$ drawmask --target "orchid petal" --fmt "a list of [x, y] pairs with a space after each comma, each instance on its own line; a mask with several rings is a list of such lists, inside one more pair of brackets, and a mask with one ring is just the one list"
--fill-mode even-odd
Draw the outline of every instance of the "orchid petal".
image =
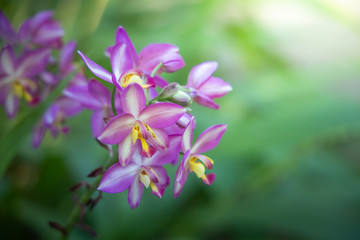
[[93, 74], [101, 79], [106, 81], [112, 83], [112, 74], [97, 64], [80, 51], [78, 51], [79, 54], [86, 65]]
[[129, 134], [126, 138], [119, 143], [118, 148], [118, 158], [121, 165], [122, 166], [126, 166], [130, 161], [134, 153], [136, 145], [134, 143], [133, 145], [131, 134]]
[[155, 128], [162, 128], [171, 126], [173, 124], [183, 116], [186, 111], [183, 107], [180, 106], [173, 103], [156, 103], [146, 107], [140, 114], [139, 119], [144, 123], [148, 124], [150, 127]]
[[159, 63], [162, 63], [162, 70], [169, 73], [174, 72], [185, 66], [185, 64], [182, 58], [179, 54], [179, 50], [178, 47], [170, 44], [165, 44], [153, 43], [155, 44], [150, 44], [143, 48], [139, 55], [139, 68], [147, 71], [152, 72]]
[[130, 114], [126, 114], [126, 113], [117, 116], [110, 120], [103, 132], [98, 138], [101, 142], [108, 144], [116, 144], [120, 142], [127, 137], [130, 133], [135, 122], [135, 121], [134, 117]]
[[105, 192], [112, 193], [118, 193], [123, 191], [130, 187], [130, 186], [135, 179], [138, 174], [139, 168], [140, 167], [134, 164], [129, 164], [125, 167], [120, 166], [120, 165], [121, 164], [117, 163], [113, 165], [107, 170], [102, 178], [100, 183], [98, 187], [98, 190]]
[[177, 170], [174, 183], [174, 192], [173, 194], [174, 198], [178, 197], [182, 190], [187, 179], [189, 171], [188, 168], [188, 161], [189, 151], [188, 151], [186, 152], [185, 152], [184, 156]]
[[0, 38], [4, 39], [7, 42], [16, 42], [17, 38], [16, 34], [10, 22], [7, 18], [3, 13], [4, 12], [0, 11]]
[[81, 103], [76, 101], [73, 101], [72, 99], [65, 97], [61, 97], [56, 100], [56, 105], [60, 106], [59, 107], [59, 109], [62, 113], [64, 118], [65, 117], [70, 117], [76, 115], [81, 111], [83, 110], [83, 107]]
[[146, 140], [149, 144], [150, 145], [155, 148], [158, 149], [164, 150], [164, 149], [168, 148], [169, 144], [169, 140], [168, 136], [163, 129], [154, 129], [156, 128], [152, 129], [156, 137], [149, 136]]
[[[160, 182], [159, 181], [159, 180], [156, 174], [149, 168], [144, 165], [142, 165], [141, 168], [144, 172], [145, 171], [151, 182], [156, 183]], [[143, 174], [141, 171], [140, 174]]]
[[101, 108], [100, 110], [95, 110], [92, 115], [91, 118], [91, 127], [93, 136], [96, 137], [100, 136], [102, 132], [103, 131], [105, 126], [104, 117], [105, 117], [103, 112]]
[[84, 107], [89, 109], [96, 110], [102, 107], [101, 103], [91, 95], [89, 91], [88, 86], [73, 86], [65, 89], [64, 88], [63, 95], [67, 97], [82, 104]]
[[19, 76], [32, 77], [42, 72], [45, 68], [47, 66], [50, 55], [50, 51], [47, 49], [38, 49], [40, 50], [35, 50], [30, 53], [25, 55], [19, 62], [19, 63], [18, 67], [16, 71], [18, 75]]
[[215, 125], [205, 130], [198, 138], [191, 149], [192, 154], [193, 153], [202, 153], [210, 150], [216, 147], [218, 144], [221, 138], [225, 132], [227, 128], [227, 125]]
[[205, 95], [200, 92], [199, 91], [195, 97], [194, 96], [194, 101], [198, 103], [200, 105], [210, 108], [215, 109], [219, 109], [219, 105], [212, 100], [212, 99]]
[[210, 78], [213, 73], [214, 73], [218, 66], [217, 62], [204, 62], [192, 68], [189, 75], [187, 85], [185, 86], [191, 87], [197, 89], [209, 78]]
[[128, 196], [128, 200], [129, 204], [132, 209], [136, 208], [139, 204], [143, 193], [144, 187], [144, 185], [140, 182], [139, 177], [139, 175], [137, 175], [137, 176], [134, 180], [129, 189]]
[[157, 185], [168, 186], [170, 182], [170, 179], [166, 171], [163, 167], [159, 166], [151, 166], [153, 171], [155, 171], [157, 175], [158, 181]]
[[216, 177], [217, 176], [213, 173], [209, 173], [211, 174], [205, 175], [202, 177], [202, 180], [205, 184], [210, 185], [212, 184]]
[[133, 64], [131, 60], [131, 55], [127, 47], [127, 45], [119, 43], [115, 45], [112, 49], [110, 57], [111, 61], [112, 70], [117, 80], [118, 79], [119, 79], [122, 75], [133, 67]]
[[150, 185], [152, 190], [152, 194], [153, 194], [158, 197], [161, 198], [163, 196], [165, 189], [165, 187], [158, 184], [151, 183]]
[[19, 98], [15, 95], [13, 91], [10, 91], [7, 96], [5, 100], [5, 110], [8, 117], [11, 118], [15, 117], [17, 114], [19, 106]]
[[133, 44], [128, 36], [126, 31], [125, 30], [122, 26], [119, 26], [116, 32], [115, 37], [115, 44], [117, 44], [121, 43], [127, 46], [129, 53], [130, 51], [131, 58], [136, 67], [137, 66], [139, 61], [138, 58], [135, 48]]
[[39, 147], [43, 140], [45, 133], [46, 130], [43, 124], [41, 123], [40, 122], [35, 128], [32, 135], [32, 145], [35, 149]]
[[143, 88], [139, 85], [135, 83], [132, 83], [127, 87], [123, 90], [120, 98], [121, 100], [121, 104], [122, 108], [125, 113], [130, 113], [137, 118], [138, 117], [140, 112], [145, 108], [145, 96]]
[[189, 123], [184, 132], [181, 142], [181, 147], [183, 152], [184, 152], [188, 151], [191, 147], [193, 139], [193, 132], [195, 121], [195, 117], [192, 117]]
[[62, 49], [59, 61], [59, 65], [61, 73], [66, 75], [72, 71], [74, 67], [73, 66], [73, 54], [75, 50], [76, 46], [76, 42], [74, 41], [70, 41]]
[[157, 151], [151, 158], [146, 160], [147, 165], [156, 166], [161, 166], [169, 163], [176, 164], [178, 160], [178, 157], [180, 150], [181, 135], [174, 135], [169, 137], [169, 145], [168, 149], [160, 151]]
[[218, 98], [223, 96], [233, 89], [232, 88], [230, 84], [226, 82], [219, 78], [215, 77], [211, 77], [198, 88], [198, 92], [199, 91], [210, 98]]
[[3, 47], [0, 53], [0, 68], [2, 71], [3, 72], [9, 75], [12, 75], [16, 70], [16, 58], [12, 47], [10, 46], [12, 45], [7, 45]]
[[88, 88], [91, 95], [95, 98], [101, 103], [102, 107], [104, 107], [104, 105], [111, 105], [111, 94], [110, 92], [105, 86], [95, 79], [90, 79], [88, 84]]
[[204, 165], [207, 169], [212, 169], [213, 165], [213, 160], [212, 160], [209, 158], [203, 155], [199, 154], [194, 154], [190, 156], [193, 156], [200, 160]]

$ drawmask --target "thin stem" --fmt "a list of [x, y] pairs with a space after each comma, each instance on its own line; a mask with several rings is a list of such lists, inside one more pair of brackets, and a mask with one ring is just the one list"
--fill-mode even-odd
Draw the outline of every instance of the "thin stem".
[[61, 236], [63, 240], [68, 239], [69, 236], [74, 227], [78, 221], [79, 220], [82, 206], [86, 204], [97, 189], [106, 170], [115, 163], [116, 163], [117, 159], [117, 154], [114, 154], [114, 156], [110, 157], [108, 161], [105, 163], [104, 168], [104, 172], [100, 174], [90, 186], [80, 197], [78, 201], [74, 207], [71, 213], [65, 226], [65, 228], [66, 234]]
[[154, 69], [152, 72], [150, 76], [153, 77], [154, 77], [159, 69], [163, 66], [162, 62], [160, 62]]

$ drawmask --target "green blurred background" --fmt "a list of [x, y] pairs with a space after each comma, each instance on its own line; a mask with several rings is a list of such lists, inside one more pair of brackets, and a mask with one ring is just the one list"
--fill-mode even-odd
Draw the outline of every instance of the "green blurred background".
[[[116, 194], [104, 194], [104, 198], [85, 218], [85, 222], [95, 230], [101, 239], [282, 239], [360, 239], [360, 19], [360, 2], [356, 0], [252, 0], [210, 0], [151, 0], [116, 1], [100, 0], [70, 0], [48, 1], [13, 0], [0, 2], [1, 9], [17, 27], [26, 18], [46, 9], [52, 9], [66, 31], [65, 40], [77, 40], [79, 49], [103, 66], [110, 70], [109, 60], [103, 55], [105, 48], [113, 43], [117, 26], [124, 26], [138, 51], [149, 43], [164, 42], [178, 45], [187, 67], [176, 73], [164, 75], [169, 80], [184, 84], [192, 66], [210, 60], [218, 61], [219, 67], [214, 75], [232, 83], [233, 91], [217, 101], [222, 107], [217, 111], [194, 105], [193, 112], [197, 119], [196, 137], [210, 125], [228, 123], [228, 130], [218, 147], [207, 154], [216, 161], [213, 170], [218, 177], [211, 187], [205, 185], [192, 174], [179, 198], [172, 199], [173, 181], [161, 200], [145, 191], [138, 209], [132, 210], [127, 204], [127, 192]], [[0, 227], [2, 239], [56, 239], [60, 234], [47, 226], [49, 219], [64, 224], [73, 207], [72, 194], [67, 190], [77, 182], [85, 180], [88, 173], [105, 162], [107, 154], [92, 137], [89, 124], [91, 112], [84, 112], [79, 116], [69, 119], [70, 133], [55, 140], [48, 135], [39, 150], [32, 150], [29, 136], [17, 136], [24, 142], [1, 181], [0, 190]], [[77, 228], [70, 239], [90, 239], [89, 234]], [[11, 125], [1, 110], [0, 117], [2, 128]], [[175, 174], [175, 167], [168, 167], [172, 181]], [[87, 70], [88, 77], [93, 75]]]

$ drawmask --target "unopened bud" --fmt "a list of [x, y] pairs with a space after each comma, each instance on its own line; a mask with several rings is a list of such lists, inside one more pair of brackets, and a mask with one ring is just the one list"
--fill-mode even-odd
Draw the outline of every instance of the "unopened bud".
[[169, 98], [169, 102], [170, 101], [181, 106], [186, 107], [191, 105], [192, 103], [192, 98], [186, 93], [182, 91], [177, 91], [174, 95]]
[[171, 83], [167, 85], [160, 93], [158, 97], [158, 98], [163, 99], [169, 98], [170, 97], [174, 95], [178, 90], [179, 84], [177, 83]]

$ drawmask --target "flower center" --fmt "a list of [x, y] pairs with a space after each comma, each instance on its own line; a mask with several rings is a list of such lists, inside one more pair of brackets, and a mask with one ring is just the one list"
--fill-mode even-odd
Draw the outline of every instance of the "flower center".
[[133, 127], [132, 134], [132, 138], [134, 145], [137, 139], [139, 139], [141, 143], [142, 147], [142, 148], [146, 154], [150, 157], [151, 155], [149, 150], [149, 146], [147, 142], [144, 140], [151, 136], [154, 140], [155, 139], [157, 138], [155, 134], [151, 128], [146, 124], [144, 124], [136, 122], [135, 126]]
[[27, 102], [31, 102], [33, 101], [33, 97], [20, 83], [16, 82], [13, 85], [13, 89], [16, 95], [20, 98], [24, 97]]
[[140, 71], [132, 70], [130, 71], [121, 77], [120, 81], [120, 85], [122, 88], [126, 88], [129, 84], [133, 83], [137, 83], [138, 84], [144, 88], [148, 88], [152, 85], [148, 84], [144, 84], [143, 74]]
[[153, 192], [154, 193], [158, 196], [160, 197], [162, 195], [159, 190], [159, 188], [154, 184], [157, 183], [158, 183], [158, 176], [156, 172], [150, 167], [145, 167], [140, 171], [139, 176], [140, 174], [140, 180], [144, 185], [147, 189], [150, 186]]
[[189, 160], [189, 164], [191, 171], [195, 173], [197, 177], [203, 179], [205, 176], [206, 178], [205, 172], [205, 168], [212, 168], [213, 160], [205, 156], [202, 155], [198, 157], [196, 156], [192, 156]]

